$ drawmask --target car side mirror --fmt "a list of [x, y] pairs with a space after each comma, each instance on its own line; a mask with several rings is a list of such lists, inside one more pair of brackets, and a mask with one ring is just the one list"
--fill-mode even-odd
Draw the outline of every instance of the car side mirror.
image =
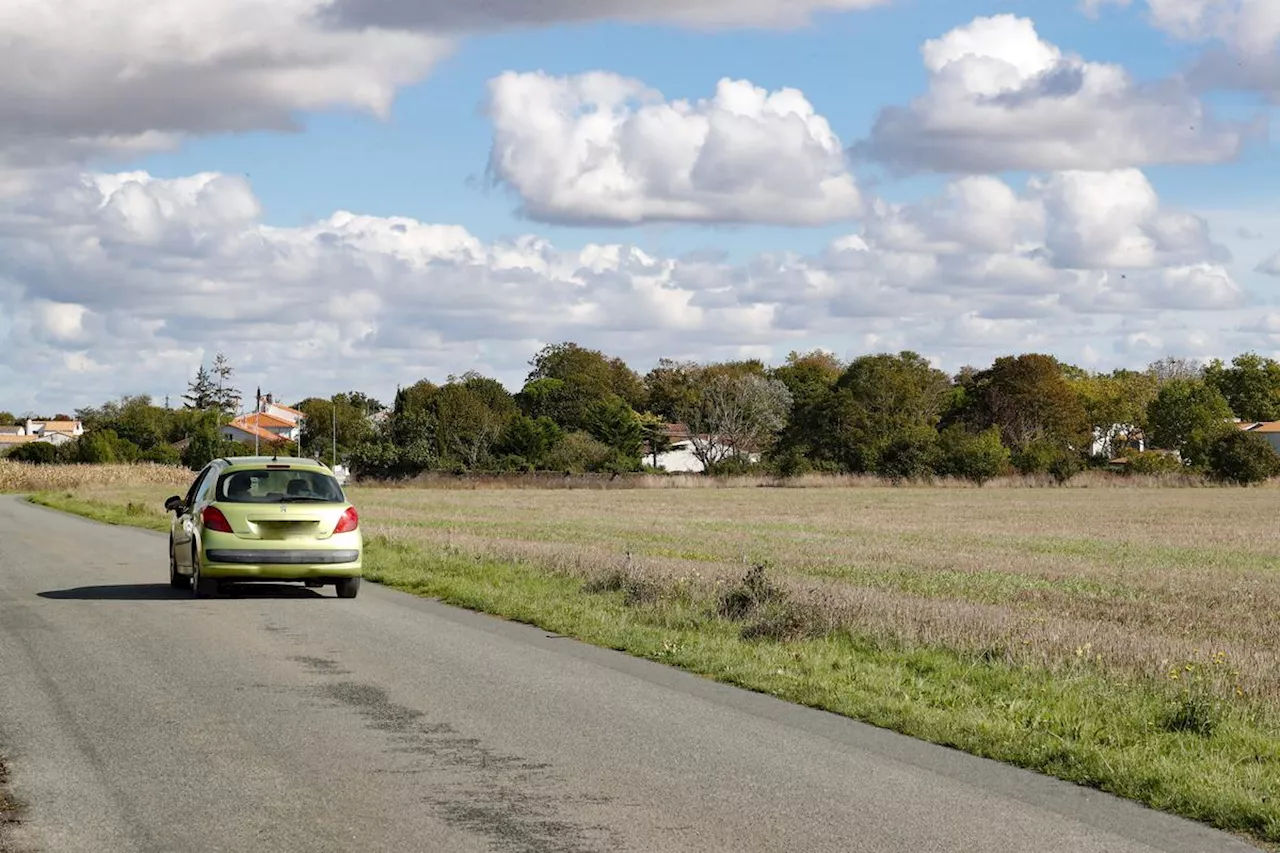
[[183, 502], [181, 497], [177, 496], [172, 496], [166, 500], [164, 506], [167, 511], [178, 513], [183, 507]]

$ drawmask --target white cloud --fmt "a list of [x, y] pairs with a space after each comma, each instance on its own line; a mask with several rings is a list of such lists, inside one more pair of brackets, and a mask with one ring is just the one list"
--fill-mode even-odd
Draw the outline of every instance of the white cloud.
[[[1134, 238], [1170, 216], [1128, 172], [1112, 176], [1110, 186], [1071, 190], [1072, 176], [1050, 176], [1015, 190], [986, 178], [961, 180], [940, 195], [911, 206], [879, 205], [859, 234], [848, 234], [813, 256], [762, 253], [743, 263], [704, 253], [677, 260], [618, 243], [559, 249], [536, 235], [488, 244], [458, 226], [340, 212], [303, 227], [267, 227], [251, 189], [242, 179], [210, 174], [165, 181], [143, 174], [62, 176], [46, 173], [38, 190], [0, 204], [0, 408], [69, 408], [125, 393], [181, 394], [197, 363], [221, 349], [230, 355], [246, 388], [258, 384], [291, 398], [359, 387], [386, 398], [397, 384], [476, 369], [518, 386], [531, 354], [548, 341], [573, 340], [618, 354], [643, 371], [660, 357], [731, 358], [746, 350], [782, 358], [790, 349], [821, 345], [855, 356], [866, 347], [915, 348], [952, 368], [1035, 347], [1071, 358], [1111, 346], [1129, 361], [1147, 352], [1127, 337], [1142, 334], [1187, 343], [1166, 331], [1190, 316], [1208, 346], [1242, 339], [1244, 294], [1219, 263], [1205, 233], [1173, 246], [1164, 232], [1137, 247]], [[1083, 236], [1060, 251], [1065, 220]]]
[[816, 224], [850, 218], [861, 211], [862, 197], [846, 165], [842, 145], [827, 122], [800, 92], [790, 88], [770, 93], [745, 81], [720, 80], [713, 98], [697, 101], [667, 100], [638, 81], [603, 72], [563, 78], [537, 74], [506, 73], [490, 82], [489, 111], [495, 130], [490, 166], [495, 177], [519, 195], [524, 213], [533, 219], [556, 222], [626, 224], [660, 221]]
[[815, 13], [859, 10], [888, 4], [893, 0], [537, 0], [487, 0], [483, 2], [457, 2], [453, 0], [335, 0], [332, 16], [351, 25], [411, 26], [432, 29], [489, 29], [523, 25], [543, 25], [570, 21], [611, 20], [645, 22], [665, 22], [700, 28], [795, 27], [808, 23]]
[[[1212, 42], [1212, 46], [1192, 66], [1189, 77], [1194, 85], [1203, 89], [1225, 88], [1258, 92], [1280, 104], [1280, 4], [1272, 0], [1147, 0], [1144, 4], [1146, 16], [1152, 25], [1178, 39], [1190, 42]], [[1096, 15], [1100, 8], [1108, 5], [1129, 6], [1131, 0], [1085, 0], [1085, 13]]]
[[965, 172], [1101, 170], [1153, 164], [1213, 163], [1234, 159], [1254, 129], [1215, 120], [1201, 103], [1177, 80], [1148, 85], [1137, 82], [1119, 65], [1086, 61], [1041, 39], [1032, 20], [1004, 14], [981, 18], [924, 44], [921, 52], [929, 77], [929, 91], [905, 107], [889, 107], [879, 113], [868, 139], [854, 146], [856, 152], [902, 169]]
[[421, 78], [448, 51], [448, 43], [436, 35], [379, 29], [338, 29], [322, 17], [331, 0], [210, 0], [201, 4], [180, 0], [155, 0], [142, 4], [129, 0], [7, 0], [0, 4], [0, 44], [5, 45], [5, 72], [0, 77], [0, 165], [31, 165], [106, 155], [126, 155], [173, 146], [189, 135], [293, 127], [296, 113], [344, 106], [386, 116], [397, 88]]

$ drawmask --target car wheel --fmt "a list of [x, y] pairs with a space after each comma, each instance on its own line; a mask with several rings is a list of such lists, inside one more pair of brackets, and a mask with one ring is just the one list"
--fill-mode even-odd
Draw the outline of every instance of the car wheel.
[[193, 572], [190, 583], [195, 597], [202, 598], [213, 596], [217, 591], [217, 580], [202, 577], [200, 553], [193, 548], [192, 560]]
[[337, 597], [341, 598], [350, 599], [356, 598], [359, 590], [361, 580], [358, 576], [351, 578], [345, 578], [337, 581], [336, 586]]
[[176, 560], [172, 541], [171, 540], [169, 551], [169, 581], [172, 589], [188, 589], [191, 584], [191, 579], [178, 573], [176, 564]]

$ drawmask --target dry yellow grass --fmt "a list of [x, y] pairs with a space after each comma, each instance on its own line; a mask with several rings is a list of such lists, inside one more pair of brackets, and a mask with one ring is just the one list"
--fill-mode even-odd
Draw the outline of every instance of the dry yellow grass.
[[192, 480], [191, 472], [183, 468], [145, 463], [133, 465], [32, 465], [0, 459], [0, 493], [29, 492], [64, 490], [78, 490], [83, 488], [140, 485], [187, 486]]
[[1280, 611], [1280, 526], [1276, 525], [1272, 490], [1178, 489], [843, 489], [671, 491], [543, 491], [353, 490], [373, 532], [423, 545], [516, 560], [592, 579], [628, 566], [629, 573], [658, 582], [715, 587], [740, 577], [747, 564], [764, 562], [821, 622], [879, 635], [1000, 654], [1014, 661], [1072, 667], [1083, 664], [1125, 677], [1161, 677], [1174, 667], [1225, 652], [1224, 691], [1240, 690], [1267, 703], [1280, 702], [1280, 653], [1275, 642], [1275, 614]]
[[[431, 549], [494, 557], [593, 582], [624, 570], [640, 584], [710, 593], [740, 578], [748, 565], [762, 562], [818, 626], [845, 628], [883, 638], [930, 643], [1058, 668], [1087, 667], [1124, 678], [1157, 679], [1193, 661], [1226, 660], [1213, 669], [1220, 691], [1280, 706], [1280, 649], [1275, 641], [1275, 616], [1280, 610], [1280, 532], [1271, 489], [1109, 489], [765, 488], [576, 490], [479, 489], [375, 489], [351, 488], [370, 534]], [[171, 487], [59, 486], [108, 504], [143, 504], [158, 514]]]

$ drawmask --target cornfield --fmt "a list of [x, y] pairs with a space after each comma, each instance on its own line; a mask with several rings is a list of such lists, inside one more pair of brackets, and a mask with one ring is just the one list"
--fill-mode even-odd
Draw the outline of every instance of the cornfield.
[[170, 486], [186, 488], [192, 482], [194, 474], [186, 468], [145, 463], [125, 465], [33, 465], [0, 459], [0, 493], [21, 493], [84, 489], [88, 487]]

